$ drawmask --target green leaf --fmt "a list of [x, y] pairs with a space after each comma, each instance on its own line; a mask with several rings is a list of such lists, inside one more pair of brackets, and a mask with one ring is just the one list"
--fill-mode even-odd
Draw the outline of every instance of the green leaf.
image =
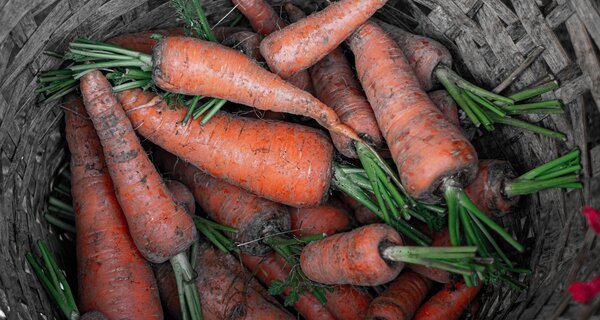
[[286, 285], [283, 281], [278, 280], [274, 280], [275, 281], [272, 281], [270, 287], [269, 285], [268, 291], [270, 295], [278, 295], [283, 293], [283, 289], [287, 286]]

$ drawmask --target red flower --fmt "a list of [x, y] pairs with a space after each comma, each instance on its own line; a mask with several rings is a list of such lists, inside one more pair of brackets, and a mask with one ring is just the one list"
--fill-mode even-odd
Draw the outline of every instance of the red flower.
[[568, 289], [571, 294], [573, 299], [581, 303], [587, 303], [591, 299], [595, 297], [600, 291], [600, 276], [597, 277], [587, 282], [574, 282], [570, 285]]
[[590, 207], [584, 207], [583, 210], [583, 215], [587, 217], [589, 225], [596, 233], [600, 234], [600, 211], [594, 208]]

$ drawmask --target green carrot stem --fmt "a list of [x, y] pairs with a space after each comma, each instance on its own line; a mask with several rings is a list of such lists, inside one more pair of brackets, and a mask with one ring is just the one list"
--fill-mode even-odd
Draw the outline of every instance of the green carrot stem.
[[238, 24], [243, 20], [244, 16], [243, 14], [238, 14], [236, 18], [231, 22], [229, 26], [231, 27], [235, 27]]
[[538, 86], [532, 88], [528, 88], [512, 94], [508, 97], [516, 102], [528, 99], [542, 94], [548, 92], [555, 90], [559, 88], [558, 82], [554, 80]]
[[190, 249], [189, 259], [192, 270], [196, 270], [196, 269], [198, 265], [198, 249], [199, 245], [198, 241], [194, 241], [191, 246]]
[[203, 125], [207, 123], [226, 103], [228, 101], [223, 99], [218, 99], [216, 103], [214, 105], [207, 113], [202, 119], [200, 123]]
[[69, 285], [61, 270], [58, 266], [55, 260], [50, 253], [49, 249], [47, 247], [43, 242], [38, 240], [37, 244], [44, 259], [46, 261], [49, 263], [49, 267], [52, 271], [56, 276], [62, 289], [65, 298], [68, 304], [72, 310], [77, 310], [76, 303]]
[[[482, 238], [486, 239], [487, 241], [504, 262], [506, 264], [512, 268], [512, 263], [504, 253], [500, 247], [485, 226], [483, 222], [482, 222], [471, 212], [467, 210], [467, 213], [470, 217], [477, 229], [483, 236]], [[486, 248], [486, 250], [489, 250], [482, 240], [482, 247]], [[488, 257], [493, 257], [492, 254], [489, 254]]]
[[187, 303], [187, 301], [185, 297], [186, 296], [184, 287], [184, 283], [182, 274], [178, 266], [174, 264], [172, 264], [173, 271], [175, 276], [178, 295], [183, 320], [189, 320], [190, 316], [188, 312], [188, 308], [186, 307]]
[[67, 87], [51, 95], [51, 96], [44, 100], [44, 102], [50, 102], [55, 101], [61, 98], [69, 93], [74, 91], [78, 89], [79, 87], [77, 82], [69, 87]]
[[486, 108], [490, 111], [495, 113], [499, 116], [502, 117], [506, 116], [506, 113], [501, 109], [490, 101], [485, 98], [477, 96], [469, 91], [465, 91], [465, 92], [469, 98], [473, 100], [473, 101]]
[[454, 265], [452, 263], [430, 259], [410, 256], [394, 256], [393, 253], [387, 252], [384, 251], [384, 256], [386, 260], [393, 261], [402, 262], [411, 264], [427, 266], [428, 267], [432, 267], [443, 270], [453, 273], [460, 274], [472, 274], [473, 271], [465, 268], [461, 268]]
[[[375, 166], [379, 168], [384, 171], [388, 178], [392, 180], [397, 187], [404, 195], [408, 196], [408, 194], [403, 186], [400, 181], [395, 172], [375, 150], [371, 146], [367, 144], [362, 142], [356, 141], [354, 144], [359, 158], [366, 157], [370, 158], [375, 164]], [[412, 204], [414, 204], [414, 200], [407, 196], [407, 201]]]
[[348, 176], [354, 184], [355, 184], [362, 189], [373, 192], [373, 188], [370, 181], [365, 177], [363, 175], [357, 174], [348, 174]]
[[73, 78], [71, 74], [68, 75], [64, 75], [48, 76], [43, 76], [38, 79], [40, 83], [41, 82], [51, 82], [59, 80], [65, 80]]
[[512, 115], [536, 114], [563, 114], [566, 112], [562, 109], [527, 109], [525, 110], [511, 110], [507, 111], [507, 114]]
[[[106, 51], [110, 52], [115, 53], [137, 59], [151, 66], [152, 64], [152, 57], [151, 55], [131, 50], [125, 49], [116, 45], [106, 43], [102, 42], [98, 42], [90, 41], [86, 39], [79, 39], [74, 42], [71, 42], [69, 45], [70, 50], [75, 48], [76, 49], [88, 49], [96, 51]], [[87, 54], [94, 52], [86, 50], [84, 54]]]
[[556, 188], [562, 188], [569, 189], [567, 188], [576, 189], [581, 189], [583, 188], [583, 184], [579, 182], [577, 183], [568, 183], [557, 185]]
[[490, 228], [503, 238], [507, 242], [512, 246], [519, 252], [523, 252], [524, 250], [523, 246], [517, 241], [509, 234], [491, 219], [477, 208], [475, 204], [471, 201], [467, 194], [460, 188], [458, 192], [457, 192], [460, 205], [465, 207], [471, 214]]
[[34, 93], [40, 93], [48, 91], [49, 92], [53, 92], [57, 91], [66, 87], [68, 87], [78, 82], [77, 80], [73, 79], [68, 79], [70, 80], [60, 81], [56, 81], [52, 82], [48, 85], [43, 87], [39, 87], [35, 89]]
[[136, 88], [142, 88], [147, 86], [151, 84], [153, 80], [136, 80], [138, 81], [134, 81], [128, 82], [120, 85], [114, 86], [112, 89], [114, 93], [119, 92]]
[[385, 218], [384, 221], [389, 220], [389, 214], [383, 199], [382, 192], [380, 189], [380, 183], [378, 183], [378, 179], [373, 167], [374, 165], [370, 158], [366, 157], [359, 157], [363, 167], [373, 187], [373, 192], [377, 201], [380, 210]]
[[480, 123], [484, 125], [484, 126], [488, 131], [492, 131], [493, 129], [492, 123], [491, 121], [475, 102], [466, 94], [466, 91], [463, 91], [463, 98], [469, 107], [478, 119]]
[[206, 16], [202, 7], [199, 1], [197, 0], [192, 0], [198, 19], [208, 40], [212, 42], [218, 42], [210, 26]]
[[49, 199], [48, 204], [61, 209], [68, 212], [74, 212], [74, 210], [72, 206], [52, 196], [50, 196]]
[[578, 175], [570, 175], [562, 177], [542, 181], [530, 180], [524, 180], [512, 181], [506, 184], [504, 189], [507, 197], [512, 197], [520, 195], [524, 195], [534, 193], [543, 190], [551, 188], [555, 188], [560, 185], [572, 183], [577, 183], [579, 179]]
[[553, 169], [565, 163], [569, 163], [571, 161], [576, 160], [577, 164], [579, 161], [580, 153], [579, 149], [575, 148], [564, 155], [548, 162], [535, 168], [520, 176], [516, 180], [532, 180], [539, 176], [544, 174]]
[[503, 109], [509, 111], [523, 110], [540, 109], [561, 109], [563, 105], [560, 100], [548, 100], [544, 101], [523, 104], [519, 104], [503, 106]]
[[72, 212], [68, 212], [52, 206], [50, 206], [49, 205], [48, 210], [51, 214], [65, 219], [71, 222], [73, 222], [75, 221], [75, 217], [73, 213]]
[[196, 274], [192, 268], [187, 255], [185, 252], [181, 252], [170, 259], [171, 264], [175, 273], [179, 273], [181, 277], [181, 287], [178, 286], [178, 292], [183, 292], [185, 302], [182, 306], [182, 314], [189, 312], [191, 320], [199, 320], [203, 319], [202, 311], [200, 306], [201, 306], [197, 292], [197, 288], [194, 282]]
[[477, 86], [465, 80], [460, 76], [450, 69], [448, 67], [440, 65], [440, 66], [436, 68], [436, 75], [439, 80], [439, 73], [442, 72], [443, 76], [447, 79], [452, 81], [460, 88], [464, 90], [469, 91], [474, 94], [492, 100], [507, 104], [512, 104], [514, 103], [513, 99], [502, 96]]
[[196, 110], [193, 115], [193, 120], [195, 120], [198, 118], [208, 110], [216, 103], [218, 99], [214, 98], [213, 98], [208, 101], [209, 102], [204, 103], [201, 107]]
[[578, 164], [573, 166], [568, 167], [548, 173], [541, 176], [538, 176], [535, 180], [539, 181], [553, 179], [551, 178], [555, 178], [571, 173], [578, 173], [582, 170], [582, 166]]
[[79, 55], [84, 58], [80, 61], [92, 60], [90, 58], [104, 59], [109, 60], [128, 60], [137, 59], [135, 58], [130, 56], [126, 56], [119, 54], [99, 52], [90, 51], [71, 48], [69, 51], [70, 53], [75, 55]]
[[225, 231], [235, 233], [239, 231], [235, 228], [231, 227], [220, 224], [211, 220], [196, 216], [194, 216], [194, 220], [196, 220], [208, 226], [217, 230]]
[[49, 70], [42, 73], [42, 77], [48, 76], [59, 75], [68, 75], [68, 76], [72, 75], [72, 72], [68, 69], [58, 69], [56, 70]]
[[186, 113], [181, 123], [185, 126], [187, 124], [197, 105], [200, 100], [200, 96], [196, 96], [192, 98], [190, 104], [187, 109]]
[[525, 121], [510, 117], [506, 116], [507, 117], [499, 117], [491, 113], [488, 113], [493, 122], [512, 126], [521, 128], [530, 131], [565, 141], [567, 140], [567, 136], [562, 133], [558, 132], [535, 125]]
[[448, 228], [450, 241], [453, 246], [458, 246], [460, 242], [459, 232], [458, 215], [458, 201], [457, 197], [458, 193], [458, 189], [454, 187], [450, 186], [445, 189], [444, 195], [448, 208]]
[[120, 67], [130, 67], [151, 68], [153, 65], [147, 65], [143, 62], [135, 59], [131, 59], [129, 60], [114, 60], [102, 62], [86, 64], [79, 65], [75, 65], [70, 68], [73, 71], [84, 71], [73, 76], [77, 79], [86, 74], [88, 71], [98, 69]]

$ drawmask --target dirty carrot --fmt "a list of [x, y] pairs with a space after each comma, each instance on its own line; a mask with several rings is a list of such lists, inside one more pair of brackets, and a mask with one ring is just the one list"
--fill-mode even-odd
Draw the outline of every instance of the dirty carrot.
[[338, 285], [333, 287], [333, 291], [325, 290], [325, 296], [327, 300], [326, 308], [339, 320], [361, 320], [365, 319], [368, 308], [373, 299], [373, 298], [365, 289], [349, 285]]
[[371, 320], [410, 320], [426, 297], [432, 285], [431, 281], [423, 277], [416, 273], [408, 271], [402, 274], [389, 285], [385, 291], [375, 298], [369, 307], [367, 314], [366, 319]]
[[457, 105], [450, 95], [444, 90], [438, 90], [427, 93], [429, 97], [434, 104], [440, 110], [447, 120], [458, 127], [460, 124]]
[[413, 319], [416, 320], [455, 320], [459, 318], [469, 306], [480, 290], [482, 286], [468, 287], [462, 282], [458, 282], [453, 284], [447, 284], [437, 293], [418, 309]]
[[329, 202], [318, 207], [310, 208], [289, 208], [291, 219], [291, 225], [292, 235], [300, 237], [324, 233], [330, 235], [350, 229], [351, 223], [349, 214], [335, 201], [330, 200]]
[[189, 214], [194, 214], [196, 210], [196, 204], [194, 196], [190, 190], [182, 183], [176, 180], [165, 180], [165, 184], [173, 196], [174, 202], [183, 207]]
[[583, 188], [578, 178], [582, 168], [580, 162], [580, 153], [579, 149], [574, 149], [563, 156], [548, 162], [520, 176], [519, 177], [509, 162], [501, 160], [481, 160], [479, 164], [479, 170], [475, 179], [465, 190], [477, 207], [487, 214], [503, 215], [510, 212], [518, 202], [520, 196], [535, 193], [545, 189], [554, 188]]
[[260, 240], [269, 235], [290, 230], [290, 218], [287, 208], [283, 205], [264, 199], [237, 187], [203, 173], [198, 169], [163, 150], [154, 151], [156, 164], [168, 175], [184, 183], [192, 192], [198, 204], [208, 215], [218, 223], [237, 229], [237, 234], [225, 233], [239, 244], [244, 244], [238, 247], [245, 252], [255, 255], [263, 255], [272, 249]]
[[129, 233], [127, 222], [115, 195], [112, 181], [105, 163], [102, 147], [94, 126], [87, 113], [80, 97], [73, 95], [68, 95], [64, 103], [67, 140], [71, 154], [71, 190], [76, 220], [76, 241], [79, 294], [79, 306], [83, 312], [96, 310], [111, 318], [125, 317], [130, 318], [142, 317], [149, 319], [162, 319], [162, 312], [156, 282], [150, 266], [137, 249]]
[[[131, 236], [137, 248], [146, 259], [154, 263], [160, 263], [170, 260], [175, 270], [189, 281], [194, 276], [185, 252], [197, 237], [197, 232], [191, 217], [183, 208], [175, 203], [172, 196], [142, 147], [122, 106], [113, 94], [110, 84], [100, 71], [92, 70], [82, 77], [80, 83], [84, 104], [100, 139], [109, 174], [114, 184], [116, 197], [124, 213]], [[201, 319], [202, 316], [194, 286], [185, 283], [180, 288], [190, 300], [190, 304], [182, 307], [185, 314], [189, 313], [192, 319]]]
[[107, 42], [121, 47], [127, 49], [151, 55], [153, 47], [159, 42], [153, 35], [166, 36], [180, 36], [184, 35], [184, 30], [180, 28], [168, 28], [166, 29], [162, 29], [125, 34], [108, 39]]
[[266, 60], [271, 70], [282, 77], [288, 77], [313, 65], [338, 46], [358, 27], [363, 23], [388, 1], [384, 0], [342, 0], [331, 4], [326, 8], [267, 36], [261, 44], [261, 53]]
[[232, 2], [236, 7], [249, 21], [254, 31], [263, 35], [267, 35], [286, 26], [287, 24], [275, 11], [268, 3], [263, 0], [232, 0]]

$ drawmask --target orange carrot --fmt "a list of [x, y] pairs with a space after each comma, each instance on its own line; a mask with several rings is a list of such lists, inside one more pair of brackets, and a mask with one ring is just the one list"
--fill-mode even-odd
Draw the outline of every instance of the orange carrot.
[[361, 82], [377, 118], [378, 122], [399, 170], [401, 180], [407, 190], [413, 197], [426, 202], [434, 202], [440, 199], [438, 189], [446, 187], [441, 182], [453, 180], [460, 186], [467, 185], [475, 177], [477, 170], [477, 156], [473, 147], [456, 126], [447, 121], [423, 91], [403, 53], [390, 37], [375, 22], [367, 22], [350, 37], [349, 44], [356, 57], [356, 67]]
[[357, 28], [387, 2], [386, 0], [341, 0], [330, 5], [323, 10], [307, 17], [267, 36], [261, 44], [261, 53], [266, 60], [271, 70], [283, 77], [288, 77], [313, 65], [338, 46]]
[[333, 148], [325, 135], [316, 130], [299, 125], [237, 117], [223, 113], [219, 113], [203, 126], [194, 121], [185, 126], [181, 126], [176, 123], [183, 118], [184, 110], [172, 110], [164, 103], [156, 103], [156, 95], [138, 90], [120, 92], [118, 96], [139, 134], [211, 175], [251, 191], [261, 197], [294, 206], [317, 206], [324, 202], [327, 198], [332, 177]]
[[131, 235], [137, 247], [145, 258], [154, 263], [161, 263], [186, 250], [197, 237], [197, 233], [191, 218], [182, 207], [176, 205], [170, 193], [144, 151], [121, 105], [112, 94], [112, 88], [100, 71], [94, 70], [81, 77], [81, 88], [86, 108], [98, 133], [103, 149], [109, 173], [115, 186], [116, 195], [126, 217]]
[[493, 214], [500, 215], [510, 212], [519, 200], [519, 196], [507, 197], [503, 191], [505, 185], [508, 181], [517, 177], [517, 174], [509, 162], [500, 160], [481, 160], [479, 163], [479, 170], [477, 175], [473, 182], [465, 189], [466, 192], [476, 205], [480, 209], [484, 212], [489, 215]]
[[[214, 248], [208, 243], [203, 243], [198, 247], [197, 266], [196, 270], [197, 274], [195, 282], [199, 292], [205, 319], [209, 320], [230, 319], [294, 319], [294, 317], [286, 311], [264, 299], [259, 293], [247, 287], [245, 281], [227, 267], [226, 256], [222, 255], [219, 250]], [[168, 310], [179, 319], [181, 319], [180, 309], [176, 289], [175, 278], [169, 266], [164, 264], [157, 267], [156, 272], [161, 291], [161, 296]]]
[[476, 296], [482, 286], [471, 287], [467, 287], [462, 281], [454, 284], [448, 284], [418, 309], [413, 319], [416, 320], [454, 320], [459, 318]]
[[432, 39], [407, 32], [393, 25], [378, 21], [379, 25], [389, 34], [402, 50], [413, 70], [423, 90], [428, 91], [432, 89], [436, 82], [434, 71], [440, 64], [448, 67], [452, 67], [452, 57], [448, 49], [440, 43]]
[[366, 290], [350, 285], [338, 285], [333, 287], [333, 292], [326, 290], [325, 295], [327, 301], [326, 308], [339, 320], [360, 320], [365, 319], [368, 307], [373, 299], [371, 295]]
[[[262, 282], [268, 286], [275, 280], [284, 281], [291, 271], [291, 268], [281, 256], [273, 252], [263, 257], [252, 256], [245, 254], [241, 254], [242, 261], [251, 272]], [[299, 295], [298, 300], [294, 303], [294, 307], [306, 320], [336, 319], [334, 315], [309, 292], [305, 292], [305, 295]], [[284, 290], [284, 294], [288, 295], [292, 289], [287, 286]]]
[[76, 241], [79, 294], [79, 307], [83, 313], [95, 310], [101, 312], [110, 318], [127, 318], [162, 319], [162, 312], [155, 278], [149, 265], [137, 249], [129, 233], [126, 220], [116, 198], [111, 179], [107, 170], [99, 138], [80, 98], [74, 95], [68, 95], [65, 102], [66, 137], [71, 154], [71, 189], [76, 219]]
[[[380, 147], [383, 141], [373, 112], [358, 82], [355, 78], [350, 64], [340, 49], [336, 48], [319, 62], [310, 68], [310, 75], [312, 79], [316, 97], [335, 110], [342, 122], [348, 125], [353, 129], [367, 142], [376, 147]], [[351, 158], [358, 158], [353, 141], [345, 137], [333, 134], [332, 138], [337, 150], [344, 155]], [[285, 3], [284, 8], [293, 21], [298, 21], [305, 17], [304, 13], [291, 3]]]
[[258, 240], [268, 235], [290, 230], [290, 217], [286, 206], [266, 200], [225, 182], [207, 175], [191, 165], [162, 150], [158, 150], [154, 152], [157, 164], [166, 173], [182, 182], [191, 189], [198, 204], [212, 219], [221, 224], [238, 229], [237, 233], [226, 233], [230, 238], [239, 243], [245, 244], [239, 249], [254, 255], [263, 255], [271, 250], [269, 246]]
[[[413, 264], [407, 264], [408, 268], [424, 277], [437, 282], [442, 283], [448, 283], [452, 281], [454, 277], [452, 274], [444, 270], [428, 266]], [[448, 231], [449, 230], [445, 229], [435, 233], [432, 242], [429, 246], [436, 247], [446, 247], [451, 245]]]
[[195, 214], [196, 208], [194, 196], [190, 190], [185, 185], [180, 182], [176, 180], [165, 180], [165, 184], [173, 196], [174, 202], [183, 207], [189, 214]]
[[437, 90], [428, 93], [428, 95], [431, 100], [438, 108], [446, 118], [450, 122], [458, 127], [460, 126], [460, 122], [458, 114], [458, 109], [456, 103], [446, 90]]
[[155, 34], [163, 36], [181, 36], [185, 34], [182, 28], [168, 28], [166, 29], [161, 29], [120, 35], [107, 40], [108, 43], [114, 44], [127, 49], [140, 52], [151, 55], [153, 47], [159, 42], [151, 36]]
[[289, 208], [291, 219], [291, 229], [294, 236], [300, 237], [324, 233], [330, 235], [349, 229], [351, 224], [351, 221], [348, 214], [339, 204], [334, 201], [329, 201], [328, 203], [318, 207], [310, 208]]
[[387, 245], [402, 245], [402, 240], [398, 233], [388, 225], [380, 224], [367, 225], [345, 233], [339, 233], [311, 243], [307, 244], [302, 251], [300, 262], [302, 269], [308, 278], [314, 281], [326, 284], [347, 284], [373, 286], [386, 283], [394, 279], [400, 273], [404, 264], [400, 262], [392, 263], [381, 256], [381, 247]]
[[263, 0], [232, 0], [233, 3], [239, 11], [243, 13], [250, 23], [253, 29], [260, 34], [267, 35], [275, 31], [279, 30], [287, 25], [268, 3]]
[[400, 275], [397, 279], [393, 281], [381, 295], [375, 298], [369, 307], [366, 319], [373, 320], [410, 320], [413, 316], [422, 302], [426, 297], [429, 290], [432, 284], [428, 279], [422, 277], [416, 273], [410, 271]]

